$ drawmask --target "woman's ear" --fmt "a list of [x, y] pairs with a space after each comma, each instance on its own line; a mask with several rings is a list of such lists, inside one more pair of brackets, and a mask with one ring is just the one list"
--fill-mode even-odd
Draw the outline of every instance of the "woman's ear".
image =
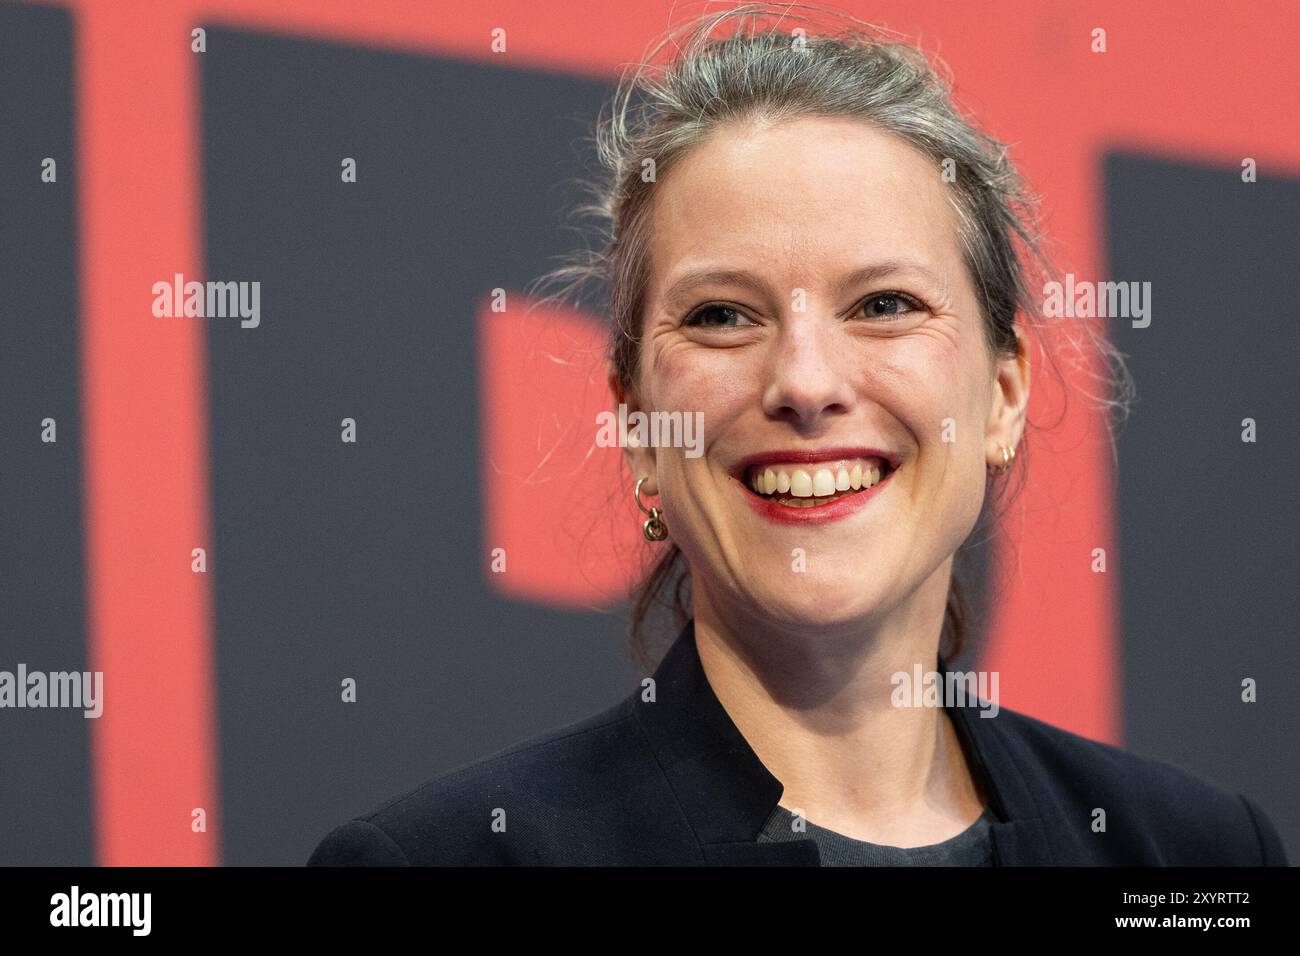
[[1005, 445], [1018, 450], [1025, 428], [1031, 379], [1031, 364], [1029, 358], [1029, 340], [1021, 325], [1017, 324], [1014, 328], [1017, 340], [1017, 353], [1013, 356], [999, 356], [996, 361], [989, 418], [986, 424], [986, 440], [991, 464], [997, 464], [999, 459], [996, 453], [999, 445]]
[[[632, 476], [633, 486], [637, 480], [644, 477], [648, 480], [642, 485], [642, 497], [647, 498], [658, 494], [657, 478], [654, 449], [632, 445], [636, 438], [631, 434], [627, 434], [627, 443], [623, 448], [623, 455]], [[617, 373], [611, 372], [608, 379], [614, 404], [614, 412], [621, 421], [625, 421], [635, 412], [640, 410], [639, 401], [634, 392], [625, 391], [619, 381]], [[621, 411], [619, 406], [626, 406]]]

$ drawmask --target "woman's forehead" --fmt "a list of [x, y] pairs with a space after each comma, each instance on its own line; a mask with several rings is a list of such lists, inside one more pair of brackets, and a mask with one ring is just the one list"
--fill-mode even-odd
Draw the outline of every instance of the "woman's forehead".
[[701, 256], [771, 264], [783, 260], [859, 266], [878, 258], [928, 261], [935, 271], [948, 271], [960, 260], [958, 221], [938, 163], [897, 137], [857, 120], [806, 118], [767, 128], [732, 124], [693, 148], [655, 187], [651, 239], [661, 290], [673, 282], [678, 267]]

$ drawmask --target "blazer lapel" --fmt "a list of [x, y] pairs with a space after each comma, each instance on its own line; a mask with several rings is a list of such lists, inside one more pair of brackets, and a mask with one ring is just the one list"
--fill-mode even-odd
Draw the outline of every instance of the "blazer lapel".
[[710, 865], [819, 865], [819, 856], [813, 840], [758, 843], [756, 838], [783, 794], [783, 785], [764, 766], [722, 706], [708, 682], [699, 659], [691, 619], [675, 641], [654, 674], [655, 700], [649, 703], [636, 694], [634, 710], [699, 844], [704, 862]]
[[[991, 826], [996, 865], [1050, 865], [1062, 862], [1059, 853], [1054, 852], [1048, 827], [1020, 768], [1015, 761], [996, 727], [997, 717], [983, 717], [986, 710], [977, 699], [962, 705], [950, 701], [945, 708], [952, 719], [972, 771], [980, 778], [997, 821]], [[936, 671], [945, 685], [949, 667], [938, 657]]]

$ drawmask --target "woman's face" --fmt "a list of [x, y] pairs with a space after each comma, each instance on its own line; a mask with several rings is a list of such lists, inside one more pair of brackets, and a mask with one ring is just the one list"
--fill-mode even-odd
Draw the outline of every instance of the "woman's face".
[[[693, 588], [720, 610], [740, 608], [778, 626], [832, 629], [881, 618], [923, 588], [943, 605], [952, 555], [975, 525], [985, 490], [986, 464], [999, 462], [998, 442], [1017, 446], [1023, 425], [1028, 369], [1016, 359], [995, 361], [985, 342], [975, 291], [962, 259], [957, 219], [938, 164], [902, 141], [859, 120], [809, 117], [769, 127], [733, 124], [694, 149], [655, 186], [642, 360], [629, 407], [646, 411], [702, 412], [703, 454], [688, 458], [681, 448], [629, 448], [633, 477], [650, 476], [643, 493], [658, 494], [670, 534], [690, 564]], [[884, 480], [867, 488], [877, 466]]]

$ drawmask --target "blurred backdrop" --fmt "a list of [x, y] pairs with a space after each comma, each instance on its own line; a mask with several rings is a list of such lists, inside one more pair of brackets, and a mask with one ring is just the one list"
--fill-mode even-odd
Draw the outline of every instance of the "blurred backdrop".
[[[627, 653], [625, 590], [649, 557], [616, 449], [592, 448], [596, 413], [607, 406], [599, 303], [529, 309], [529, 283], [582, 241], [566, 216], [594, 168], [588, 134], [622, 67], [673, 21], [724, 4], [526, 0], [474, 3], [70, 0], [0, 6], [0, 671], [103, 671], [104, 715], [89, 720], [77, 709], [0, 709], [0, 864], [301, 864], [329, 828], [435, 773], [614, 703], [641, 675]], [[1101, 411], [1035, 374], [1029, 482], [1006, 531], [973, 551], [986, 582], [985, 623], [966, 664], [1000, 671], [1001, 705], [1178, 764], [1260, 801], [1300, 860], [1297, 533], [1297, 264], [1300, 260], [1300, 97], [1294, 76], [1300, 9], [1285, 0], [1256, 4], [885, 0], [838, 7], [916, 38], [953, 68], [958, 100], [1003, 141], [1040, 195], [1060, 268], [1083, 278], [1152, 282], [1152, 323], [1110, 327], [1135, 376], [1139, 399], [1112, 456]], [[155, 282], [258, 282], [257, 318], [155, 315]], [[1245, 679], [1257, 681], [1258, 702], [1241, 702]]]

